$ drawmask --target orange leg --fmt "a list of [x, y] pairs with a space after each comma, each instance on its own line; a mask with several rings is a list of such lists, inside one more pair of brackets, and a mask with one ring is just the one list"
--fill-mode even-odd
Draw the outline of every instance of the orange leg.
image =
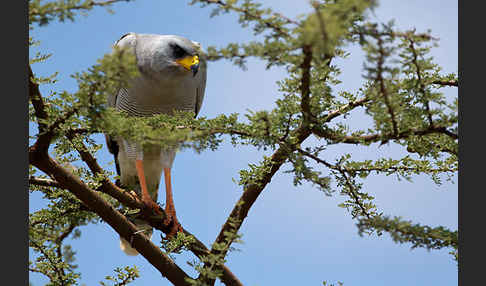
[[167, 215], [166, 220], [166, 225], [171, 225], [171, 230], [168, 235], [169, 237], [174, 235], [178, 232], [183, 230], [180, 224], [177, 219], [176, 214], [173, 198], [171, 183], [171, 175], [170, 173], [171, 169], [169, 168], [164, 168], [164, 175], [166, 191], [166, 206], [165, 211]]
[[136, 165], [137, 173], [139, 180], [141, 188], [142, 201], [149, 209], [153, 210], [156, 214], [161, 214], [160, 210], [158, 205], [153, 201], [148, 192], [144, 173], [143, 162], [142, 160], [136, 160]]

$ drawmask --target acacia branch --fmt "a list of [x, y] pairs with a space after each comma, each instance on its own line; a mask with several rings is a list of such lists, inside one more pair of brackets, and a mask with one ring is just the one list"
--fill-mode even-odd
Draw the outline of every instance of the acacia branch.
[[435, 80], [437, 81], [433, 81], [432, 84], [435, 84], [443, 86], [453, 86], [458, 87], [458, 81], [454, 80], [446, 81], [439, 80]]
[[[290, 154], [296, 150], [300, 144], [308, 138], [313, 132], [314, 127], [310, 127], [306, 125], [302, 125], [290, 133], [289, 137], [295, 138], [294, 144], [289, 144], [285, 142], [281, 143], [279, 148], [274, 152], [270, 159], [269, 167], [268, 171], [263, 173], [260, 180], [258, 182], [245, 186], [242, 196], [240, 197], [221, 229], [215, 241], [211, 250], [211, 254], [220, 254], [224, 257], [233, 241], [229, 241], [229, 243], [225, 249], [221, 251], [217, 250], [214, 246], [225, 241], [226, 232], [237, 233], [247, 216], [250, 209], [258, 197], [270, 181], [273, 176], [288, 158]], [[365, 98], [349, 103], [336, 110], [329, 112], [325, 117], [326, 122], [331, 121], [332, 119], [344, 114], [350, 110], [367, 102], [369, 98]], [[214, 280], [208, 280], [201, 276], [197, 279], [210, 285], [214, 285]], [[209, 266], [207, 263], [205, 266]]]
[[328, 38], [327, 34], [324, 20], [319, 9], [320, 3], [319, 3], [316, 1], [312, 2], [312, 4], [313, 7], [317, 16], [317, 17], [321, 31], [323, 43], [326, 43]]
[[67, 189], [71, 192], [80, 200], [99, 215], [106, 222], [122, 237], [128, 241], [132, 241], [132, 246], [154, 266], [164, 276], [175, 285], [192, 285], [185, 280], [191, 278], [144, 235], [138, 232], [137, 227], [116, 210], [93, 190], [75, 176], [69, 171], [60, 165], [47, 155], [43, 153], [31, 154], [33, 152], [39, 152], [35, 150], [29, 150], [29, 163], [35, 166], [47, 174], [52, 174], [52, 176], [63, 187]]
[[42, 148], [42, 151], [47, 153], [47, 150], [55, 134], [55, 129], [57, 128], [73, 115], [78, 112], [78, 108], [73, 108], [65, 113], [64, 115], [56, 119], [54, 123], [48, 126], [46, 123], [49, 115], [47, 114], [46, 107], [39, 89], [39, 85], [34, 82], [34, 77], [30, 64], [29, 67], [29, 98], [34, 108], [35, 113], [37, 120], [39, 135], [34, 145], [36, 149], [40, 151]]
[[385, 86], [385, 84], [383, 76], [383, 68], [385, 53], [383, 46], [383, 41], [380, 36], [377, 39], [378, 42], [379, 52], [380, 55], [378, 59], [377, 76], [377, 80], [379, 81], [380, 91], [384, 99], [384, 101], [390, 115], [394, 134], [398, 134], [398, 128], [394, 111], [389, 100], [389, 97], [388, 92]]
[[[333, 120], [335, 118], [339, 116], [343, 115], [357, 107], [362, 106], [370, 100], [369, 98], [365, 97], [364, 98], [354, 101], [348, 103], [335, 110], [330, 112], [326, 115], [324, 117], [324, 121], [322, 122], [329, 122]], [[317, 128], [316, 130], [319, 128], [315, 127]], [[314, 128], [313, 131], [314, 133]]]
[[321, 159], [314, 155], [299, 148], [295, 149], [300, 153], [316, 161], [317, 162], [322, 164], [331, 169], [338, 171], [342, 175], [345, 180], [345, 182], [349, 189], [349, 196], [353, 199], [355, 204], [360, 208], [362, 214], [364, 214], [370, 220], [371, 216], [366, 209], [367, 208], [363, 205], [358, 196], [358, 193], [355, 187], [350, 180], [349, 176], [348, 178], [347, 170], [338, 165], [333, 165]]
[[49, 14], [56, 14], [65, 13], [65, 11], [70, 10], [89, 10], [96, 6], [102, 7], [105, 6], [109, 6], [115, 3], [120, 2], [128, 2], [132, 0], [112, 0], [100, 1], [89, 0], [85, 1], [84, 5], [74, 5], [72, 4], [65, 7], [61, 7], [55, 6], [50, 3], [48, 3], [44, 6], [51, 5], [52, 6], [48, 8], [47, 11], [42, 11], [42, 12], [37, 9], [29, 9], [29, 14], [33, 16], [43, 16]]
[[[71, 223], [66, 231], [61, 234], [56, 240], [57, 247], [56, 249], [57, 255], [60, 260], [62, 260], [63, 256], [62, 251], [62, 244], [64, 240], [65, 239], [66, 239], [78, 225]], [[64, 269], [61, 269], [63, 273], [64, 274], [65, 274]]]
[[[235, 205], [232, 211], [226, 221], [223, 225], [215, 241], [211, 250], [211, 254], [225, 257], [228, 251], [230, 246], [234, 239], [230, 239], [225, 250], [219, 250], [214, 246], [225, 242], [228, 232], [236, 234], [240, 228], [250, 209], [258, 197], [270, 181], [273, 176], [288, 158], [289, 155], [295, 150], [297, 145], [301, 143], [310, 136], [311, 133], [308, 127], [301, 126], [290, 135], [296, 138], [296, 144], [282, 144], [274, 153], [271, 157], [268, 171], [264, 172], [258, 182], [250, 184], [245, 187], [242, 195]], [[199, 277], [198, 280], [206, 280], [210, 285], [214, 285], [214, 280], [211, 279], [207, 280], [203, 277]], [[209, 266], [208, 262], [205, 267]]]
[[36, 148], [45, 150], [47, 154], [47, 149], [50, 143], [50, 139], [45, 133], [47, 126], [45, 122], [48, 118], [44, 101], [39, 89], [39, 85], [34, 82], [34, 76], [30, 65], [28, 65], [29, 73], [29, 99], [32, 103], [37, 120], [38, 130], [40, 135], [35, 144]]
[[[59, 285], [63, 286], [65, 285], [65, 281], [63, 280], [64, 276], [64, 271], [60, 271], [63, 269], [59, 269], [56, 265], [56, 264], [52, 259], [45, 251], [43, 247], [35, 242], [34, 240], [30, 240], [30, 243], [34, 245], [49, 261], [55, 272], [57, 272], [57, 274], [59, 278], [61, 284]], [[54, 284], [54, 276], [49, 275], [46, 273], [41, 272], [39, 271], [35, 271], [41, 273], [49, 277], [52, 283], [53, 282]]]
[[37, 269], [30, 267], [29, 266], [29, 271], [39, 273], [44, 275], [48, 277], [52, 283], [54, 281], [54, 277], [50, 274], [49, 273], [45, 273]]
[[310, 109], [310, 92], [310, 74], [312, 58], [312, 45], [304, 45], [302, 49], [303, 51], [304, 59], [301, 65], [302, 72], [301, 85], [300, 87], [301, 91], [301, 104], [300, 106], [302, 111], [304, 124], [308, 124], [312, 120], [313, 116]]
[[409, 47], [412, 52], [413, 58], [412, 57], [412, 62], [416, 69], [417, 80], [418, 80], [417, 84], [419, 87], [419, 89], [422, 94], [424, 102], [424, 106], [427, 113], [427, 117], [429, 122], [429, 125], [433, 126], [433, 122], [432, 115], [430, 111], [430, 106], [429, 102], [425, 97], [426, 93], [425, 88], [425, 86], [422, 81], [421, 70], [417, 60], [418, 60], [418, 56], [417, 52], [415, 48], [415, 44], [414, 40], [410, 37], [408, 37], [409, 45]]
[[34, 177], [30, 176], [32, 177], [29, 177], [29, 184], [41, 186], [46, 187], [53, 187], [60, 188], [60, 186], [58, 182], [54, 180], [41, 178]]
[[[225, 9], [230, 9], [236, 12], [243, 14], [245, 18], [262, 22], [266, 27], [271, 29], [275, 31], [278, 35], [283, 36], [288, 38], [292, 37], [278, 25], [276, 25], [270, 21], [265, 19], [261, 18], [261, 16], [252, 14], [249, 10], [231, 5], [229, 5], [225, 2], [221, 0], [199, 0], [199, 2], [209, 4], [216, 4], [220, 6]], [[299, 23], [287, 17], [286, 17], [279, 13], [274, 13], [274, 15], [280, 18], [285, 20], [285, 24], [290, 24], [299, 25]]]
[[[142, 217], [153, 227], [165, 233], [169, 233], [170, 229], [164, 222], [166, 215], [163, 209], [160, 209], [162, 216], [154, 216], [146, 207], [137, 196], [120, 188], [107, 179], [103, 179], [101, 183], [100, 191], [110, 195], [126, 206], [136, 209], [142, 210]], [[73, 143], [74, 147], [80, 155], [82, 160], [88, 165], [93, 174], [104, 174], [103, 170], [97, 161], [81, 142], [81, 148]], [[193, 236], [196, 241], [189, 246], [189, 250], [199, 257], [200, 259], [209, 254], [209, 249], [199, 240], [195, 236], [185, 229], [182, 231], [187, 235]], [[222, 282], [227, 285], [236, 286], [241, 286], [243, 285], [235, 275], [231, 271], [228, 267], [223, 266], [223, 275], [221, 278]], [[72, 132], [68, 132], [66, 135], [72, 143], [75, 136]]]
[[321, 138], [329, 139], [335, 143], [360, 144], [366, 143], [383, 142], [390, 140], [396, 140], [403, 139], [407, 138], [411, 136], [418, 136], [432, 134], [444, 134], [454, 139], [458, 139], [458, 135], [448, 130], [444, 127], [436, 126], [430, 126], [425, 129], [411, 129], [404, 131], [402, 131], [397, 134], [382, 134], [378, 133], [366, 135], [343, 135], [337, 134], [332, 131], [324, 129], [320, 127], [314, 126], [312, 130], [315, 135]]

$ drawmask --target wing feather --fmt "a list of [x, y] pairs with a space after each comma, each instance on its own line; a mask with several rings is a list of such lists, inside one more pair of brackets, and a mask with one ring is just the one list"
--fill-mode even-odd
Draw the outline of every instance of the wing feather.
[[207, 63], [204, 55], [201, 55], [200, 66], [198, 74], [196, 75], [198, 82], [198, 84], [196, 88], [196, 99], [195, 112], [195, 116], [197, 116], [202, 106], [203, 101], [205, 93], [206, 82], [207, 74]]
[[[106, 142], [109, 152], [114, 155], [115, 164], [117, 173], [117, 175], [121, 175], [119, 162], [118, 161], [119, 145], [117, 141], [112, 137], [105, 133], [105, 138]], [[134, 46], [136, 38], [136, 34], [132, 33], [128, 33], [120, 37], [120, 39], [115, 42], [114, 46], [123, 47]], [[122, 87], [117, 93], [108, 95], [107, 101], [108, 107], [115, 108], [118, 95], [122, 93], [127, 93], [128, 91]]]

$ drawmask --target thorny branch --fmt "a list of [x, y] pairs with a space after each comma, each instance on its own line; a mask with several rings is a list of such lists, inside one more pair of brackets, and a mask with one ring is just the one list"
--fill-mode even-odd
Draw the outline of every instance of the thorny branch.
[[[118, 200], [118, 201], [131, 208], [142, 210], [143, 218], [153, 227], [166, 233], [167, 233], [171, 230], [163, 223], [166, 215], [163, 209], [160, 209], [162, 216], [154, 216], [145, 206], [136, 195], [120, 188], [107, 179], [102, 180], [101, 191], [108, 194]], [[73, 143], [74, 146], [80, 155], [82, 160], [88, 165], [93, 174], [103, 174], [103, 170], [97, 161], [82, 143], [76, 143], [81, 145], [77, 146]], [[209, 254], [209, 251], [205, 245], [186, 229], [182, 231], [187, 235], [194, 237], [195, 242], [189, 246], [189, 250], [200, 258]], [[236, 276], [230, 271], [228, 267], [223, 266], [223, 275], [220, 279], [227, 285], [241, 286], [242, 284]], [[73, 133], [68, 132], [67, 137], [72, 141], [74, 137]]]
[[434, 122], [433, 124], [432, 114], [431, 114], [429, 101], [425, 98], [426, 94], [425, 86], [422, 80], [421, 70], [417, 60], [418, 60], [418, 56], [417, 52], [415, 48], [415, 44], [414, 40], [410, 37], [408, 37], [409, 44], [409, 48], [411, 49], [413, 57], [412, 62], [415, 67], [416, 71], [417, 79], [417, 84], [419, 85], [419, 89], [422, 94], [424, 102], [424, 106], [427, 113], [427, 117], [429, 122], [429, 125], [433, 126]]
[[447, 81], [435, 80], [437, 81], [433, 81], [432, 84], [435, 84], [443, 86], [453, 86], [458, 87], [458, 81], [454, 80]]
[[316, 126], [313, 129], [313, 133], [317, 136], [321, 138], [325, 138], [330, 140], [334, 143], [361, 144], [359, 143], [371, 143], [390, 140], [395, 140], [404, 139], [416, 135], [424, 135], [437, 133], [438, 134], [444, 134], [454, 139], [458, 139], [458, 135], [448, 130], [444, 127], [438, 126], [430, 126], [425, 129], [411, 129], [399, 132], [398, 134], [382, 134], [378, 133], [366, 135], [357, 135], [353, 136], [345, 135], [343, 136]]
[[379, 82], [380, 90], [381, 93], [384, 99], [385, 105], [386, 105], [391, 118], [393, 130], [394, 135], [398, 134], [398, 130], [396, 118], [394, 112], [394, 111], [389, 100], [389, 95], [387, 89], [386, 89], [384, 80], [383, 75], [383, 68], [385, 53], [383, 45], [383, 41], [381, 37], [378, 37], [377, 40], [378, 41], [379, 53], [380, 55], [377, 64], [378, 64], [377, 69], [377, 76], [376, 80]]
[[50, 179], [47, 179], [34, 177], [30, 176], [32, 177], [29, 177], [29, 184], [41, 186], [48, 187], [55, 187], [59, 188], [60, 186], [58, 182]]
[[[52, 257], [46, 253], [43, 247], [35, 242], [34, 240], [30, 240], [28, 241], [32, 244], [47, 258], [57, 274], [59, 278], [59, 280], [61, 284], [59, 285], [64, 286], [65, 284], [65, 280], [64, 282], [63, 278], [65, 275], [63, 270], [58, 268], [56, 265], [58, 265], [52, 259]], [[46, 274], [46, 276], [48, 276], [50, 278], [51, 282], [55, 282], [54, 279], [55, 281], [54, 277]], [[41, 273], [44, 274], [46, 273]]]
[[[132, 245], [155, 267], [175, 285], [190, 285], [186, 280], [190, 277], [181, 269], [164, 253], [142, 234], [137, 234], [137, 228], [96, 193], [65, 168], [61, 166], [50, 157], [47, 152], [51, 138], [51, 132], [41, 134], [34, 145], [29, 147], [29, 163], [51, 176], [53, 180], [47, 182], [51, 183], [55, 181], [61, 187], [67, 189], [71, 192], [87, 206], [94, 211], [124, 238], [128, 241], [132, 241]], [[39, 120], [39, 132], [45, 131], [46, 127], [40, 119], [47, 119], [47, 114], [42, 97], [38, 89], [38, 85], [33, 82], [33, 73], [29, 66], [30, 77], [29, 86], [29, 96]], [[137, 206], [139, 207], [143, 205], [140, 201], [128, 196], [111, 183], [104, 182], [103, 187], [104, 190], [132, 206]], [[77, 149], [82, 158], [94, 173], [103, 173], [101, 167], [97, 164], [95, 159], [89, 153], [86, 148]], [[73, 138], [68, 132], [67, 136]]]
[[[278, 34], [285, 37], [290, 38], [288, 37], [292, 37], [278, 25], [276, 25], [272, 22], [268, 20], [262, 18], [261, 16], [252, 14], [249, 10], [231, 5], [231, 6], [225, 2], [221, 0], [199, 0], [199, 2], [210, 4], [216, 4], [226, 9], [230, 9], [243, 14], [248, 19], [254, 20], [258, 20], [262, 22], [269, 28], [273, 30]], [[299, 23], [289, 18], [285, 17], [279, 13], [274, 13], [274, 15], [281, 19], [285, 19], [285, 24], [290, 24], [299, 25]]]
[[366, 209], [359, 199], [357, 192], [354, 186], [351, 182], [349, 176], [348, 178], [347, 170], [338, 165], [333, 165], [321, 159], [314, 155], [299, 148], [295, 149], [300, 153], [316, 161], [317, 162], [322, 164], [331, 169], [338, 171], [343, 177], [344, 178], [349, 190], [349, 194], [354, 201], [355, 204], [358, 205], [361, 210], [362, 214], [364, 214], [368, 219], [372, 217], [371, 216]]
[[127, 2], [131, 0], [113, 0], [99, 1], [89, 0], [84, 3], [82, 3], [86, 5], [68, 5], [66, 8], [53, 6], [54, 7], [49, 7], [48, 11], [44, 11], [41, 13], [36, 9], [31, 9], [29, 10], [29, 14], [35, 16], [42, 16], [46, 14], [52, 14], [61, 13], [65, 11], [66, 10], [88, 10], [95, 6], [101, 6], [99, 7], [107, 6], [111, 5], [117, 2]]

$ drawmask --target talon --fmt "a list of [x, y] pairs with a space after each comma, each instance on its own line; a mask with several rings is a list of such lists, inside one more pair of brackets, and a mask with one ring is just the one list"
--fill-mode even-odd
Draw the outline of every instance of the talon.
[[181, 225], [178, 221], [176, 216], [174, 215], [169, 214], [169, 212], [167, 212], [167, 217], [163, 220], [164, 225], [170, 228], [169, 232], [166, 234], [166, 238], [173, 238], [178, 232], [182, 232], [183, 230], [182, 226]]
[[160, 210], [160, 206], [151, 199], [150, 198], [146, 199], [143, 198], [142, 201], [146, 209], [147, 209], [153, 212], [152, 213], [159, 215], [163, 214], [162, 213]]

